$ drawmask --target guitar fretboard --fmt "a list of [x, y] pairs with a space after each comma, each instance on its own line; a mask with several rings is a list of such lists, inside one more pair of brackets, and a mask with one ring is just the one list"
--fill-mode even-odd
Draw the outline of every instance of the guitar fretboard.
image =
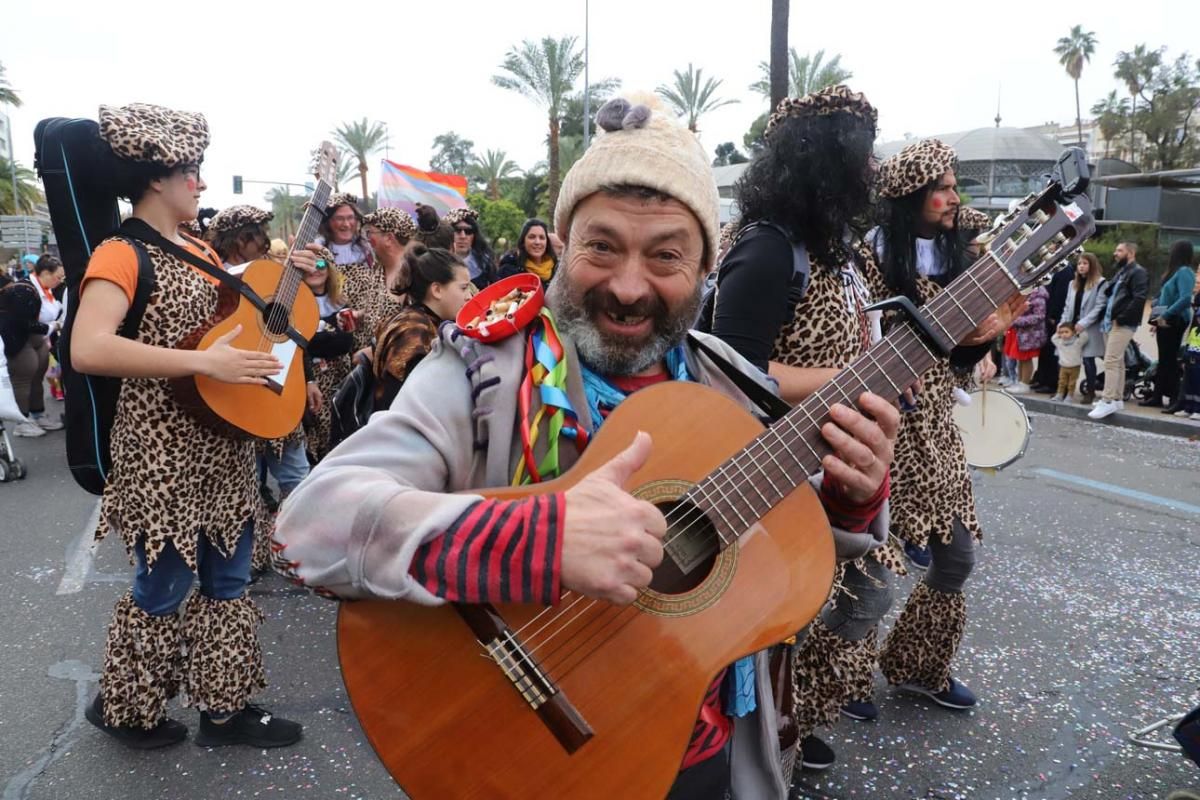
[[[318, 180], [312, 196], [307, 204], [292, 247], [292, 251], [302, 250], [315, 239], [324, 216], [323, 212], [331, 193], [331, 186], [325, 180]], [[290, 309], [294, 301], [299, 287], [303, 280], [303, 273], [295, 267], [285, 270], [276, 293], [275, 301]]]
[[[862, 393], [869, 392], [895, 401], [909, 385], [941, 359], [940, 352], [919, 333], [911, 321], [903, 321], [824, 386], [802, 402], [688, 492], [687, 499], [704, 511], [716, 528], [722, 547], [734, 541], [798, 486], [820, 470], [822, 459], [833, 452], [819, 430], [831, 419], [828, 410], [836, 402], [855, 408]], [[920, 309], [944, 344], [951, 346], [963, 339], [1021, 287], [995, 255], [987, 253]]]

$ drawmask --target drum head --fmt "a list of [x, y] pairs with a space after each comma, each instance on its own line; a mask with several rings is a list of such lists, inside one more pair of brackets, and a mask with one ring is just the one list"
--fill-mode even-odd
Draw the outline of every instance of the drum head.
[[1004, 392], [996, 389], [980, 389], [970, 393], [971, 402], [969, 406], [956, 405], [952, 412], [954, 420], [961, 432], [968, 464], [977, 468], [1001, 469], [1017, 459], [1025, 452], [1030, 432], [1030, 423], [1024, 408], [1016, 399]]

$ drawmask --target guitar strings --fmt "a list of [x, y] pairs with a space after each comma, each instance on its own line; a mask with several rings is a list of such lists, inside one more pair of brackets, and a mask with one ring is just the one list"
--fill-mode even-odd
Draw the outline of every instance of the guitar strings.
[[[560, 610], [529, 636], [529, 642], [535, 641], [537, 636], [558, 621], [563, 620], [563, 624], [553, 631], [539, 644], [528, 651], [530, 655], [545, 648], [547, 644], [569, 626], [583, 617], [600, 600], [593, 600], [576, 614], [569, 613], [586, 597], [581, 595], [567, 607]], [[941, 292], [927, 304], [926, 310], [936, 316], [950, 309], [952, 305], [957, 307], [960, 313], [974, 326], [974, 315], [966, 311], [962, 304], [958, 303], [956, 298], [950, 298], [948, 292]], [[878, 374], [870, 377], [887, 376], [888, 372], [897, 362], [908, 363], [901, 349], [895, 348], [895, 355], [888, 355], [883, 363], [874, 358], [866, 359], [870, 366], [874, 368]], [[697, 523], [707, 519], [707, 513], [693, 506], [687, 510], [695, 510], [685, 522], [679, 519], [673, 520], [678, 524], [684, 524], [684, 528], [664, 543], [664, 547], [681, 537], [690, 533]], [[915, 340], [928, 354], [933, 354], [909, 323], [894, 337], [898, 340], [909, 339], [901, 342], [906, 350]], [[1005, 273], [996, 272], [982, 279], [973, 279], [987, 303], [994, 303], [984, 284], [1000, 277], [1007, 277]], [[775, 444], [781, 444], [784, 451], [790, 450], [791, 443], [780, 434], [774, 438], [778, 441], [769, 443], [764, 441], [761, 443], [769, 455], [773, 455], [771, 448]], [[820, 401], [820, 405], [828, 404], [829, 400], [821, 393], [831, 387], [845, 394], [840, 386], [835, 386], [832, 381], [812, 396]], [[553, 608], [549, 608], [544, 610], [516, 631], [513, 635], [518, 635], [523, 632]], [[732, 462], [731, 459], [709, 477], [714, 478], [721, 476]], [[983, 311], [985, 316], [995, 311], [1000, 306], [994, 305], [989, 308], [985, 306], [977, 310]], [[814, 419], [810, 427], [799, 432], [802, 438], [818, 425]], [[769, 482], [773, 484], [768, 473], [760, 467], [760, 470]], [[562, 597], [565, 601], [572, 592], [563, 592]], [[739, 466], [743, 479], [749, 478]], [[981, 298], [975, 297], [973, 301], [968, 301], [969, 306]], [[629, 609], [625, 606], [619, 613]], [[671, 513], [666, 518], [671, 522]], [[869, 380], [861, 382], [869, 385]], [[806, 402], [811, 402], [813, 398], [809, 398]]]

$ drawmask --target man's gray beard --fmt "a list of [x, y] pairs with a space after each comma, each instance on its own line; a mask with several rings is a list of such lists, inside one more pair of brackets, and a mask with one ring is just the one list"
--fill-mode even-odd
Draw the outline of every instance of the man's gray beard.
[[546, 302], [555, 319], [560, 332], [574, 343], [581, 360], [594, 370], [604, 375], [623, 376], [637, 375], [662, 360], [670, 349], [681, 343], [696, 318], [700, 305], [703, 283], [698, 280], [694, 295], [685, 305], [660, 323], [657, 319], [649, 341], [636, 347], [615, 343], [607, 339], [589, 318], [581, 296], [577, 299], [572, 296], [567, 271], [563, 270], [551, 282], [546, 294]]

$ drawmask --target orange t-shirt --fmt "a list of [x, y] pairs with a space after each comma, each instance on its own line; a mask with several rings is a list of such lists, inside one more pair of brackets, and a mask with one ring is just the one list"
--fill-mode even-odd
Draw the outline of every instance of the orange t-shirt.
[[[100, 279], [109, 281], [121, 287], [130, 303], [132, 304], [137, 284], [138, 272], [137, 255], [132, 245], [125, 241], [117, 240], [109, 240], [100, 245], [93, 253], [89, 261], [80, 290], [81, 295], [89, 280]], [[191, 252], [209, 261], [219, 268], [223, 268], [222, 262], [215, 252], [207, 244], [195, 243], [190, 239], [185, 239], [184, 247]], [[213, 284], [218, 283], [217, 279], [197, 268], [192, 267], [197, 273]]]

